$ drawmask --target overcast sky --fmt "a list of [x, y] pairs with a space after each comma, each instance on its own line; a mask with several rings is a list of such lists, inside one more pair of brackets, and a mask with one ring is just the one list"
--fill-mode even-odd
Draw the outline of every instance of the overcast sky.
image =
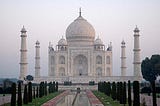
[[92, 24], [95, 29], [96, 33], [96, 37], [98, 36], [102, 39], [104, 44], [108, 45], [111, 41], [113, 45], [113, 75], [120, 75], [120, 55], [121, 47], [120, 49], [122, 39], [124, 39], [126, 43], [127, 67], [127, 75], [133, 75], [133, 31], [136, 25], [137, 25], [140, 30], [140, 36], [141, 58], [142, 61], [147, 55], [149, 57], [153, 54], [160, 54], [160, 0], [0, 0], [0, 78], [5, 77], [14, 77], [18, 78], [19, 74], [20, 50], [20, 44], [21, 40], [20, 35], [20, 31], [23, 25], [24, 25], [27, 31], [28, 68], [28, 74], [34, 75], [35, 51], [35, 44], [36, 40], [40, 40], [41, 52], [41, 75], [48, 76], [48, 46], [49, 42], [53, 43], [54, 47], [56, 46], [59, 39], [63, 36], [65, 36], [65, 32], [68, 25], [72, 22], [78, 17], [79, 8], [82, 7], [82, 16], [89, 21], [88, 22]]

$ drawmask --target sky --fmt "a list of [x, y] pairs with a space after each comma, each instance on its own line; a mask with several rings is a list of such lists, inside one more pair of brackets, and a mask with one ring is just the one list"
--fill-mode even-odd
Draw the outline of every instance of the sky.
[[48, 75], [48, 46], [50, 41], [55, 47], [60, 38], [63, 36], [65, 37], [65, 33], [67, 26], [77, 18], [79, 13], [79, 8], [82, 7], [82, 15], [88, 22], [92, 24], [96, 32], [96, 39], [99, 35], [105, 45], [107, 45], [112, 41], [113, 51], [113, 76], [119, 76], [121, 72], [120, 70], [121, 42], [123, 39], [126, 43], [127, 70], [127, 75], [133, 75], [133, 31], [136, 26], [137, 25], [140, 30], [140, 40], [141, 56], [141, 60], [145, 59], [145, 57], [150, 57], [154, 54], [160, 54], [160, 15], [160, 0], [0, 0], [0, 78], [12, 77], [17, 78], [19, 77], [20, 67], [20, 46], [21, 40], [20, 35], [20, 31], [23, 25], [24, 25], [27, 31], [27, 40], [28, 74], [34, 75], [35, 59], [35, 41], [39, 40], [41, 48], [40, 47], [41, 63], [41, 75], [46, 76]]

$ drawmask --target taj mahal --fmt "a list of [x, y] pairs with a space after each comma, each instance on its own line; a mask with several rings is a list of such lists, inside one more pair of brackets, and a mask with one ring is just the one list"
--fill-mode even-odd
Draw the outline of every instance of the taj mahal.
[[[134, 75], [132, 76], [127, 76], [126, 73], [126, 67], [127, 69], [126, 62], [125, 43], [124, 39], [121, 43], [121, 76], [114, 76], [112, 75], [113, 67], [112, 47], [112, 43], [108, 43], [108, 45], [104, 45], [103, 41], [102, 41], [99, 36], [97, 38], [95, 34], [96, 31], [92, 25], [81, 15], [81, 9], [79, 12], [79, 16], [68, 26], [66, 30], [65, 37], [62, 36], [62, 37], [58, 42], [55, 48], [53, 46], [50, 42], [49, 44], [48, 51], [48, 76], [41, 76], [40, 71], [40, 42], [38, 41], [36, 42], [35, 49], [35, 73], [34, 80], [35, 82], [46, 81], [59, 81], [57, 82], [62, 83], [65, 81], [70, 81], [73, 83], [88, 83], [89, 81], [93, 81], [97, 82], [102, 81], [117, 81], [140, 80], [142, 79], [141, 72], [140, 50], [139, 41], [139, 29], [136, 27], [134, 30], [134, 44], [133, 53], [134, 57], [133, 59]], [[27, 46], [26, 42], [27, 38], [26, 29], [23, 27], [21, 31], [21, 47], [20, 51], [21, 55], [20, 60], [20, 75], [19, 79], [23, 80], [27, 75]]]

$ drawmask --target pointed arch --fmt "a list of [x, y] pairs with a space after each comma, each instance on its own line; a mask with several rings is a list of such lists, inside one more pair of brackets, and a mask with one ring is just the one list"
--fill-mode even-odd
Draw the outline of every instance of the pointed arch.
[[60, 56], [59, 59], [59, 64], [65, 64], [65, 57], [64, 56]]
[[64, 67], [60, 67], [59, 70], [59, 76], [65, 76], [65, 68]]
[[99, 54], [96, 58], [96, 64], [102, 64], [102, 56], [99, 56]]
[[107, 56], [106, 59], [106, 64], [110, 64], [110, 56]]
[[98, 76], [102, 76], [102, 69], [103, 68], [99, 67], [97, 68], [96, 69], [96, 75]]

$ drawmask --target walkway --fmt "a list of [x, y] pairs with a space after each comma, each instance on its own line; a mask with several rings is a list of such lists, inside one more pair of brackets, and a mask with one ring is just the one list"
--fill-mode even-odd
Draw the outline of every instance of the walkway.
[[71, 91], [67, 90], [65, 91], [59, 95], [52, 99], [42, 105], [43, 106], [55, 106], [58, 102], [59, 101], [64, 97], [69, 94], [69, 92]]
[[92, 106], [104, 106], [96, 96], [89, 90], [87, 90], [86, 93], [88, 98], [91, 105]]

